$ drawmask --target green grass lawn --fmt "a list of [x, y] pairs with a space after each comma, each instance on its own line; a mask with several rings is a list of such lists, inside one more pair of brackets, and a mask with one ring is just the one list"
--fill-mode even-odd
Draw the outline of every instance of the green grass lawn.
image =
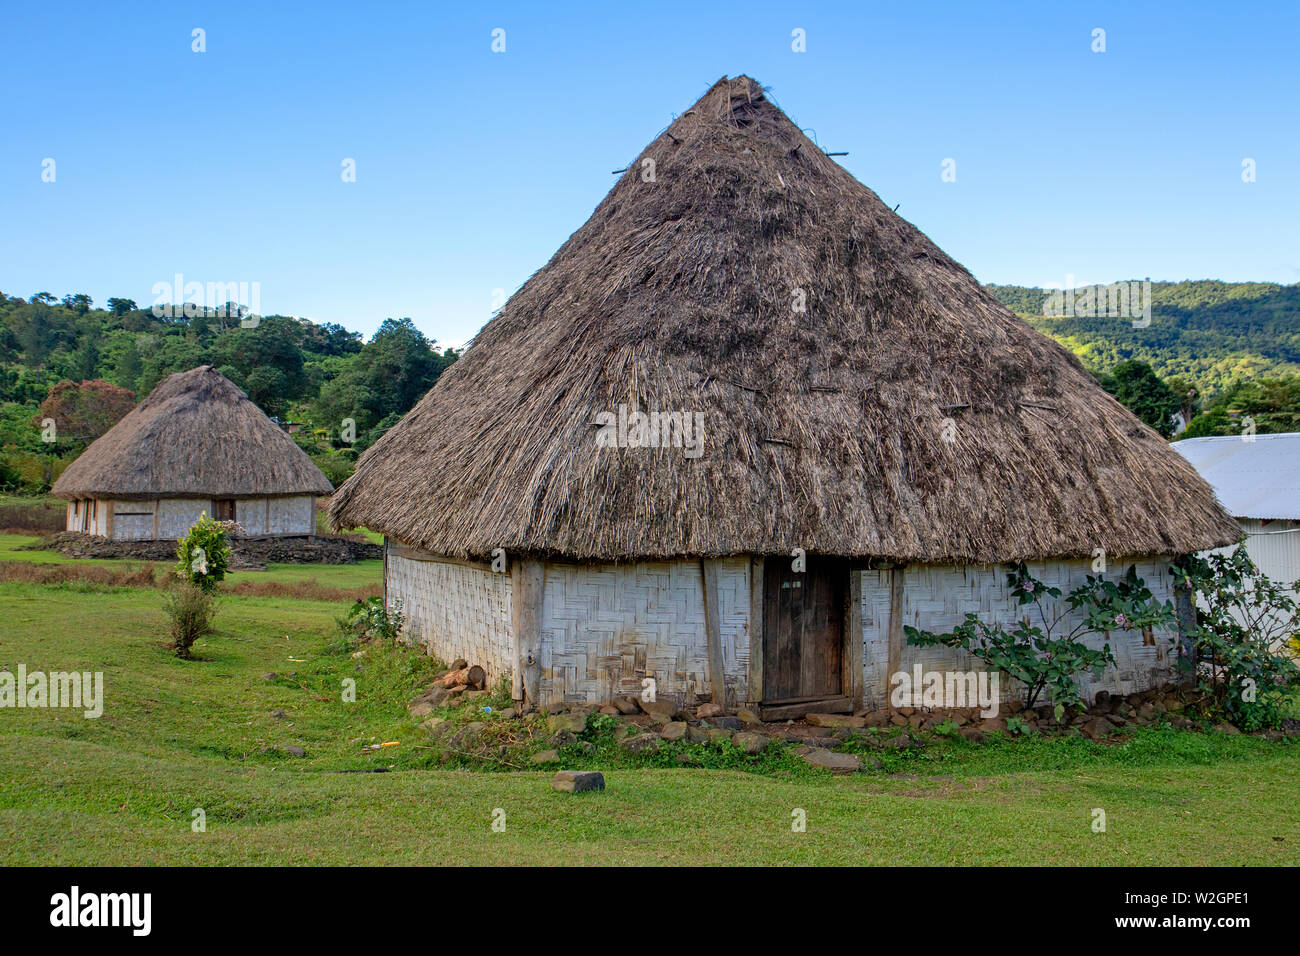
[[[383, 560], [369, 560], [347, 565], [269, 563], [266, 571], [231, 571], [226, 578], [232, 586], [241, 582], [279, 581], [286, 584], [313, 583], [342, 589], [363, 587], [382, 581]], [[32, 549], [43, 540], [37, 535], [0, 534], [0, 560], [33, 564], [127, 568], [149, 566], [167, 570], [175, 566], [176, 561], [133, 561], [121, 559], [72, 558], [56, 550]]]
[[[606, 771], [606, 792], [566, 796], [550, 790], [550, 773], [440, 767], [426, 735], [407, 717], [405, 704], [432, 676], [434, 663], [416, 652], [372, 647], [356, 659], [340, 644], [334, 622], [343, 604], [281, 598], [225, 597], [214, 634], [195, 645], [196, 661], [181, 661], [167, 650], [160, 592], [154, 589], [0, 583], [0, 667], [36, 670], [100, 670], [106, 677], [104, 716], [94, 721], [65, 710], [0, 709], [0, 864], [746, 863], [863, 864], [1299, 864], [1300, 830], [1294, 809], [1300, 772], [1300, 746], [1246, 737], [1146, 729], [1125, 744], [1105, 745], [1074, 739], [937, 744], [917, 754], [889, 753], [883, 771], [833, 778], [785, 754], [703, 770], [639, 765], [632, 759], [582, 758]], [[1092, 832], [1093, 809], [1106, 812], [1107, 832]], [[196, 808], [206, 813], [206, 833], [191, 830]], [[356, 681], [356, 703], [342, 701], [346, 679]], [[806, 815], [806, 832], [791, 829], [797, 810]], [[371, 751], [371, 744], [397, 741], [399, 746]], [[494, 811], [506, 826], [493, 832]]]

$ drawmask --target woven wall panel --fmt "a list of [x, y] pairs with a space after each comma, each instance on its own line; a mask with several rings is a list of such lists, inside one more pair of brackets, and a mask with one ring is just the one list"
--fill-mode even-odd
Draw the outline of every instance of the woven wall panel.
[[[904, 623], [920, 629], [941, 633], [951, 631], [969, 611], [984, 620], [1009, 625], [1033, 607], [1019, 608], [1006, 585], [1005, 567], [911, 566], [905, 570], [904, 599]], [[1094, 682], [1089, 674], [1079, 678], [1080, 689], [1088, 699], [1100, 690], [1126, 694], [1139, 691], [1172, 678], [1172, 655], [1168, 650], [1177, 630], [1155, 631], [1156, 646], [1145, 646], [1140, 632], [1120, 632], [1111, 634], [1110, 645], [1118, 663]], [[866, 701], [869, 706], [887, 706], [889, 686], [888, 657], [889, 591], [890, 571], [862, 571], [862, 607]], [[962, 671], [982, 669], [982, 664], [963, 651], [939, 647], [917, 647], [904, 644], [899, 667], [910, 671], [918, 661], [925, 670]], [[1091, 572], [1091, 560], [1029, 564], [1030, 573], [1048, 585], [1060, 588], [1064, 596], [1083, 583]], [[1137, 561], [1137, 572], [1158, 601], [1173, 600], [1173, 583], [1166, 560]], [[1068, 633], [1082, 618], [1059, 602], [1049, 601], [1047, 606], [1067, 613], [1052, 634]], [[1004, 698], [1021, 697], [1021, 689], [1004, 679], [1001, 690]], [[1132, 562], [1114, 562], [1106, 576], [1114, 581]], [[1089, 635], [1086, 644], [1100, 648], [1103, 638]]]
[[[698, 560], [595, 566], [553, 564], [546, 566], [542, 623], [542, 696], [545, 701], [601, 702], [620, 695], [639, 696], [645, 676], [655, 677], [659, 695], [687, 702], [711, 689], [705, 626], [702, 575]], [[719, 614], [728, 700], [745, 696], [748, 677], [749, 561], [743, 557], [719, 562]]]
[[459, 657], [486, 668], [489, 687], [512, 674], [514, 665], [511, 632], [511, 579], [509, 573], [497, 573], [463, 564], [401, 557], [390, 550], [387, 565], [388, 597], [401, 599], [406, 620], [405, 632], [412, 641], [425, 647], [426, 651], [447, 664]]

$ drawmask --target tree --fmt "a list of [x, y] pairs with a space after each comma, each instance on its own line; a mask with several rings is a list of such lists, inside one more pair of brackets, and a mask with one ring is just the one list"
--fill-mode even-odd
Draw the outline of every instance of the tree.
[[1171, 416], [1181, 407], [1181, 399], [1163, 382], [1159, 379], [1149, 365], [1136, 359], [1118, 363], [1108, 375], [1101, 376], [1099, 380], [1103, 387], [1112, 394], [1143, 421], [1165, 437], [1170, 437], [1172, 430]]
[[56, 383], [40, 406], [37, 423], [46, 418], [54, 419], [58, 441], [90, 442], [104, 434], [135, 406], [134, 394], [128, 390], [101, 380], [83, 381], [79, 383], [67, 380]]
[[85, 294], [69, 294], [63, 298], [61, 304], [66, 308], [80, 315], [84, 315], [89, 312], [93, 304], [91, 297]]
[[137, 310], [138, 306], [134, 300], [128, 298], [110, 297], [107, 301], [107, 309], [115, 316], [120, 317]]

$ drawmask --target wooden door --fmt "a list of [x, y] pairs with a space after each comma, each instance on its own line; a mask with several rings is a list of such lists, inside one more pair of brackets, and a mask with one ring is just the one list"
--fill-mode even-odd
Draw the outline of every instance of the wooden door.
[[848, 570], [845, 562], [809, 555], [805, 572], [795, 572], [789, 558], [769, 558], [765, 563], [763, 624], [764, 636], [764, 662], [763, 703], [798, 702], [841, 695], [843, 691], [842, 662], [845, 596]]
[[235, 521], [235, 503], [234, 499], [215, 499], [213, 503], [213, 519], [219, 521]]

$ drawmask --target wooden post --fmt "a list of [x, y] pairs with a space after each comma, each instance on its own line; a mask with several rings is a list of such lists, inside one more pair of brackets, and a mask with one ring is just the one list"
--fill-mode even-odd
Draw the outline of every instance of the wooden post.
[[843, 618], [844, 622], [842, 665], [844, 669], [844, 691], [850, 699], [850, 704], [854, 712], [862, 710], [864, 675], [862, 658], [863, 650], [863, 632], [861, 608], [862, 569], [852, 564], [848, 568], [849, 584], [847, 591], [847, 608]]
[[512, 686], [512, 698], [535, 707], [540, 706], [541, 648], [541, 616], [544, 597], [544, 564], [536, 559], [514, 559], [511, 563], [512, 605], [512, 633], [515, 655], [515, 674]]
[[905, 566], [897, 565], [890, 569], [890, 610], [888, 628], [888, 670], [885, 676], [883, 692], [885, 706], [888, 702], [890, 682], [901, 669], [901, 661], [904, 644], [903, 619]]
[[721, 644], [717, 561], [713, 559], [701, 559], [706, 632], [708, 651], [712, 702], [723, 707], [727, 707], [724, 664]]
[[764, 641], [763, 603], [765, 567], [763, 557], [756, 556], [750, 559], [749, 571], [750, 575], [749, 662], [749, 702], [757, 706], [763, 699]]

